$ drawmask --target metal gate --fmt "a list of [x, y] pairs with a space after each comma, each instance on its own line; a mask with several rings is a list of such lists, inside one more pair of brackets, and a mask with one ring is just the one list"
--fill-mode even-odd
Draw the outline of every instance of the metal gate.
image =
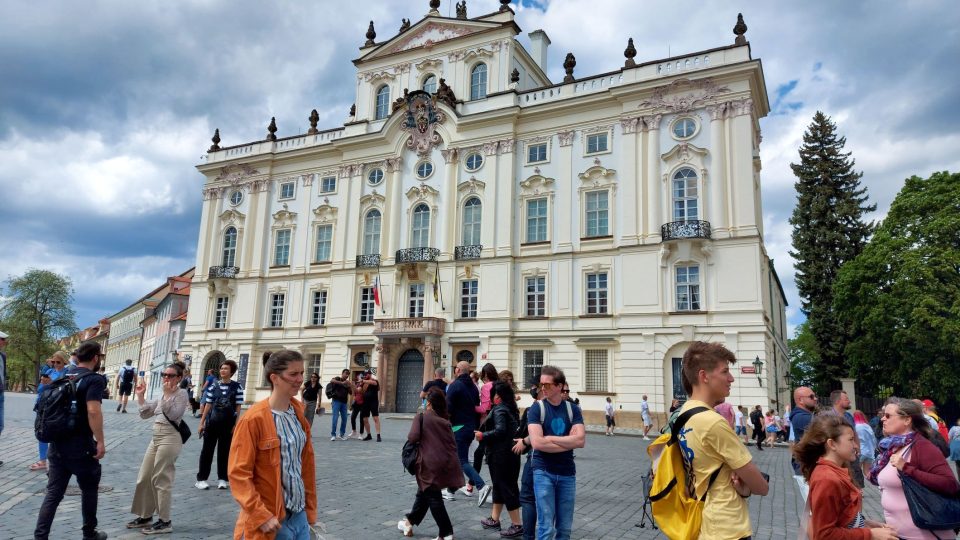
[[688, 399], [682, 383], [682, 358], [672, 358], [672, 386], [673, 398], [678, 400], [682, 405]]
[[422, 389], [424, 366], [424, 358], [418, 350], [410, 349], [403, 353], [398, 361], [396, 395], [396, 411], [408, 413], [417, 411], [421, 404], [420, 395]]

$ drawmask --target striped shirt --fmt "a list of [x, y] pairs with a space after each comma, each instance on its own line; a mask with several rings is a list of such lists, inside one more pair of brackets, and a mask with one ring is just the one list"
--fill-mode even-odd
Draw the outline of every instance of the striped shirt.
[[[219, 387], [220, 395], [224, 396], [228, 394], [230, 386], [233, 382], [224, 383], [222, 379], [218, 379], [215, 383], [208, 385], [204, 392], [203, 403], [211, 404], [214, 402], [215, 394], [215, 387]], [[243, 388], [238, 383], [236, 386], [235, 405], [242, 405], [244, 398]]]
[[306, 434], [296, 415], [292, 406], [285, 412], [272, 411], [278, 437], [281, 443], [281, 476], [285, 509], [295, 512], [301, 511], [306, 507], [305, 490], [302, 471], [302, 454], [306, 444]]

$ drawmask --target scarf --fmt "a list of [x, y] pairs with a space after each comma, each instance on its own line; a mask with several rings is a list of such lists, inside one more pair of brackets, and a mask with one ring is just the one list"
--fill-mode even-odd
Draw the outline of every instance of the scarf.
[[917, 432], [911, 432], [906, 434], [889, 436], [882, 439], [878, 445], [881, 451], [870, 471], [869, 480], [873, 485], [878, 485], [877, 477], [880, 472], [889, 462], [891, 455], [903, 448], [912, 444], [916, 440]]

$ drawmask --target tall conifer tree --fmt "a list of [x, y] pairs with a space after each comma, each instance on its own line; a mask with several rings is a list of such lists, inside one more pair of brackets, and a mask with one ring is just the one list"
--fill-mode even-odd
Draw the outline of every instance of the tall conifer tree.
[[843, 354], [847, 333], [831, 309], [833, 298], [832, 288], [841, 266], [856, 257], [863, 249], [873, 230], [873, 224], [864, 222], [863, 215], [876, 210], [876, 205], [869, 205], [866, 190], [860, 183], [862, 173], [854, 170], [855, 161], [844, 150], [846, 139], [837, 135], [836, 124], [828, 117], [818, 110], [803, 137], [803, 143], [799, 149], [800, 163], [790, 164], [796, 178], [797, 204], [791, 216], [793, 255], [796, 262], [796, 281], [803, 311], [807, 316], [816, 347], [816, 384], [822, 388], [839, 378], [847, 376], [849, 370]]

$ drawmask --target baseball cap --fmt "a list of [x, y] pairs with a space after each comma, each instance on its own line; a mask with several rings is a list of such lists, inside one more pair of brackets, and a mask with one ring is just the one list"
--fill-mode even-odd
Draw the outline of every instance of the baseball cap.
[[1, 331], [0, 332], [0, 339], [8, 339], [8, 335], [5, 333]]
[[926, 408], [934, 408], [936, 407], [934, 402], [929, 399], [925, 399], [922, 401], [922, 405]]

